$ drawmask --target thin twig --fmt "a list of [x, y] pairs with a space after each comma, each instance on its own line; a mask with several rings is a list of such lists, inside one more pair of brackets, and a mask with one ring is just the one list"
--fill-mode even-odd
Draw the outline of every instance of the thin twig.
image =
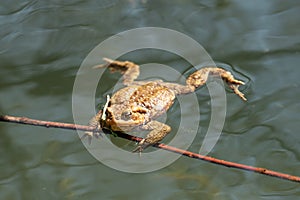
[[[275, 177], [295, 182], [300, 182], [300, 177], [287, 174], [274, 171], [264, 168], [260, 168], [223, 160], [218, 159], [208, 156], [203, 155], [180, 149], [160, 143], [153, 146], [155, 147], [176, 153], [181, 154], [185, 156], [202, 160], [216, 164], [221, 165], [232, 168], [235, 168], [243, 170], [250, 171], [261, 174]], [[37, 126], [43, 126], [48, 128], [52, 127], [53, 128], [59, 128], [76, 130], [89, 131], [93, 131], [94, 129], [93, 127], [81, 125], [66, 123], [46, 121], [32, 119], [25, 117], [17, 117], [5, 115], [0, 117], [0, 121], [10, 122], [13, 123], [18, 123]], [[119, 137], [129, 140], [137, 142], [141, 141], [144, 138], [133, 136], [122, 132], [118, 132], [115, 134]]]

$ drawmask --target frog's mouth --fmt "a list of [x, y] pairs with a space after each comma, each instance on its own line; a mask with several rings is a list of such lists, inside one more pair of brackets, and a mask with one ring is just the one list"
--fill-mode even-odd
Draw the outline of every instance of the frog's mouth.
[[124, 132], [133, 130], [133, 129], [138, 127], [139, 126], [143, 124], [138, 121], [128, 120], [130, 121], [120, 120], [115, 120], [107, 119], [105, 124], [104, 127], [114, 131], [120, 131]]
[[[110, 112], [109, 108], [107, 108], [105, 113], [107, 114], [101, 116], [105, 116], [102, 118], [101, 119], [102, 123], [102, 128], [111, 129], [109, 130], [117, 131], [121, 131], [125, 132], [126, 131], [130, 131], [135, 128], [148, 122], [149, 120], [147, 116], [143, 113], [129, 111], [125, 111], [120, 115], [122, 116], [115, 116]], [[105, 111], [104, 108], [103, 111]]]

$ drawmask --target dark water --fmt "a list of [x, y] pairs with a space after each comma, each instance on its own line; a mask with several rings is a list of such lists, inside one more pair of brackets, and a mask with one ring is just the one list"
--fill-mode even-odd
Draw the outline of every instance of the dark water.
[[[215, 1], [139, 1], [132, 0], [124, 1], [53, 1], [2, 1], [0, 5], [0, 70], [0, 113], [54, 121], [73, 122], [72, 107], [72, 90], [77, 71], [82, 61], [93, 48], [108, 37], [133, 28], [150, 26], [167, 28], [179, 31], [193, 38], [203, 46], [215, 61], [229, 64], [247, 83], [243, 90], [248, 98], [246, 104], [232, 94], [227, 96], [228, 105], [225, 124], [222, 135], [210, 155], [214, 157], [300, 176], [299, 98], [300, 48], [299, 15], [300, 7], [299, 1], [247, 1], [237, 0]], [[183, 157], [167, 167], [151, 173], [134, 174], [119, 172], [104, 165], [92, 157], [80, 141], [76, 132], [70, 131], [1, 123], [0, 156], [0, 199], [186, 199], [298, 199], [300, 195], [299, 184], [261, 175], [223, 167]], [[181, 61], [149, 51], [142, 51], [130, 57], [141, 63], [157, 62], [173, 66], [179, 71], [185, 71], [180, 67]], [[203, 102], [201, 108], [201, 129], [206, 130], [209, 119], [209, 99], [207, 91], [204, 87], [199, 98]], [[202, 144], [195, 141], [189, 150], [197, 152]], [[99, 94], [101, 101], [105, 102], [104, 95]]]

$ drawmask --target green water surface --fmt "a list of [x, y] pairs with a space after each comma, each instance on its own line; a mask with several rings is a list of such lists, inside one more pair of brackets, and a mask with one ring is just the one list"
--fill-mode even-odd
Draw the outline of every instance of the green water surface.
[[[132, 0], [120, 1], [116, 0], [62, 1], [57, 0], [45, 1], [28, 0], [24, 1], [11, 0], [0, 2], [0, 113], [31, 118], [72, 123], [72, 90], [77, 71], [87, 54], [102, 41], [120, 32], [139, 27], [162, 27], [182, 32], [200, 43], [215, 61], [229, 64], [232, 68], [247, 84], [242, 89], [249, 100], [245, 103], [228, 90], [226, 119], [222, 135], [214, 148], [209, 155], [217, 158], [273, 170], [300, 176], [300, 139], [299, 130], [300, 42], [299, 19], [300, 5], [299, 1], [226, 0], [222, 1], [185, 1], [181, 0], [169, 1]], [[121, 172], [106, 166], [97, 160], [86, 150], [75, 131], [21, 125], [0, 122], [0, 199], [6, 200], [29, 199], [211, 199], [218, 200], [249, 199], [292, 200], [300, 198], [300, 184], [276, 178], [224, 167], [185, 157], [160, 170], [149, 173], [136, 174]], [[181, 72], [188, 70], [188, 65], [181, 65], [182, 58], [153, 51], [146, 50], [133, 53], [130, 58], [139, 63], [155, 62], [166, 64]], [[201, 130], [206, 130], [210, 120], [210, 99], [207, 89], [203, 88], [198, 94], [201, 102]], [[99, 97], [98, 103], [105, 102], [105, 94], [109, 93], [110, 86], [102, 86], [97, 93]], [[198, 152], [203, 138], [199, 130], [199, 134], [190, 148], [191, 151]], [[168, 118], [169, 125], [176, 127], [176, 102]], [[116, 75], [107, 74], [104, 80], [113, 85], [116, 80]], [[115, 143], [129, 144], [122, 140]]]

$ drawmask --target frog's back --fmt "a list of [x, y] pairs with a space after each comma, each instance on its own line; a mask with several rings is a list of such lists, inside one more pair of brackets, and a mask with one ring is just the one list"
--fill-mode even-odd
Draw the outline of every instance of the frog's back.
[[175, 98], [175, 93], [171, 90], [170, 89], [155, 82], [151, 82], [144, 85], [139, 86], [132, 94], [129, 101], [129, 104], [137, 107], [141, 107], [145, 109], [150, 116], [149, 115], [150, 118], [159, 116], [160, 115], [168, 110], [173, 103]]

